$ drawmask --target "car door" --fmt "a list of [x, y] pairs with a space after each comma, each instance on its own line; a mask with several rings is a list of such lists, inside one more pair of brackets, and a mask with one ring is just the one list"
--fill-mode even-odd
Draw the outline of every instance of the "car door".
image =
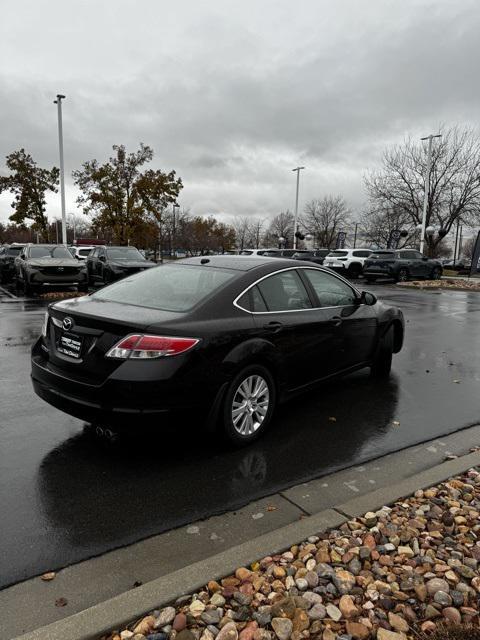
[[98, 280], [102, 281], [104, 280], [104, 276], [105, 264], [107, 259], [106, 252], [105, 248], [99, 247], [97, 256], [96, 265], [96, 276]]
[[260, 280], [250, 291], [255, 322], [261, 336], [275, 346], [282, 366], [287, 386], [291, 390], [304, 386], [331, 373], [331, 354], [335, 351], [336, 327], [332, 321], [330, 312], [314, 308], [308, 291], [296, 269], [291, 268], [279, 271]]
[[87, 266], [87, 270], [89, 277], [95, 280], [95, 273], [96, 265], [98, 254], [98, 248], [93, 249], [87, 258], [86, 264]]
[[359, 294], [346, 282], [334, 274], [323, 270], [306, 268], [301, 271], [312, 287], [319, 306], [322, 311], [330, 316], [330, 321], [336, 325], [337, 335], [334, 367], [335, 371], [341, 371], [370, 361], [376, 344], [377, 330], [377, 314], [373, 307], [362, 303]]
[[430, 261], [421, 253], [417, 251], [412, 251], [412, 253], [415, 257], [416, 262], [418, 271], [418, 275], [423, 277], [427, 277], [430, 275], [431, 269]]

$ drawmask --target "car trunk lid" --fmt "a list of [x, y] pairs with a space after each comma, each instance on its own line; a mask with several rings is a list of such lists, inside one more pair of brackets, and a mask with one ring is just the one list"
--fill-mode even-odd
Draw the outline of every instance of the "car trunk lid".
[[99, 385], [124, 361], [106, 358], [106, 353], [120, 340], [129, 334], [147, 332], [149, 326], [155, 324], [158, 334], [158, 326], [165, 327], [170, 334], [174, 331], [175, 321], [185, 314], [151, 309], [90, 298], [86, 296], [55, 304], [51, 307], [46, 343], [49, 350], [49, 366], [56, 372], [69, 378], [86, 384]]

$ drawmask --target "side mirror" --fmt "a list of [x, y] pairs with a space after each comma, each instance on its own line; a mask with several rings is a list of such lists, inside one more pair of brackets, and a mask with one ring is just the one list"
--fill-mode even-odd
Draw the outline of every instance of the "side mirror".
[[102, 255], [103, 256], [99, 256], [99, 260], [103, 262], [107, 261], [106, 260], [106, 257]]
[[376, 296], [373, 293], [365, 291], [362, 291], [360, 299], [360, 304], [364, 304], [368, 306], [372, 306], [376, 304], [377, 300]]

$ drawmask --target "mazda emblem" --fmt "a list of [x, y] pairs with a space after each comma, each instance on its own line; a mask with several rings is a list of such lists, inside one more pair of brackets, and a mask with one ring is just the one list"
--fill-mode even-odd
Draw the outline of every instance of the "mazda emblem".
[[72, 319], [68, 317], [65, 317], [63, 320], [63, 326], [64, 330], [69, 330], [73, 327], [73, 323], [74, 324]]

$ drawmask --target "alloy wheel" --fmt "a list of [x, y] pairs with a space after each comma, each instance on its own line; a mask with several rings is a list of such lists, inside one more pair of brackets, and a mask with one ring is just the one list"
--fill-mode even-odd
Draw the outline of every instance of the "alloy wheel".
[[269, 387], [265, 379], [260, 374], [255, 374], [245, 378], [238, 387], [233, 397], [231, 412], [233, 426], [236, 432], [244, 436], [250, 435], [256, 432], [262, 424], [269, 409], [270, 397]]

